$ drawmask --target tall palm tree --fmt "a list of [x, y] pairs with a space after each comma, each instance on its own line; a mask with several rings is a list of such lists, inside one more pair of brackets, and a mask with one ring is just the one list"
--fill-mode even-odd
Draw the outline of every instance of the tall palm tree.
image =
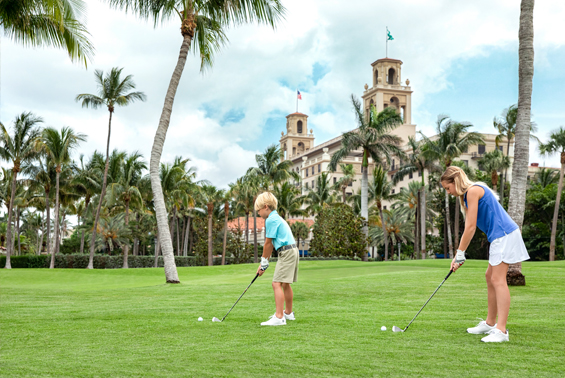
[[4, 125], [0, 122], [0, 158], [13, 164], [12, 171], [12, 182], [10, 200], [8, 207], [7, 232], [7, 246], [6, 263], [5, 268], [11, 269], [11, 265], [10, 256], [12, 252], [12, 246], [10, 241], [12, 240], [12, 217], [18, 172], [26, 172], [38, 155], [35, 147], [35, 143], [41, 132], [39, 126], [43, 122], [42, 118], [36, 116], [29, 112], [24, 112], [16, 117], [14, 121], [14, 132], [11, 136]]
[[[509, 157], [510, 147], [510, 143], [515, 136], [517, 116], [518, 110], [517, 105], [511, 105], [510, 107], [504, 110], [499, 118], [495, 117], [493, 121], [493, 125], [498, 132], [498, 134], [495, 138], [496, 147], [505, 139], [507, 144], [506, 152], [506, 156]], [[538, 142], [539, 144], [540, 141], [533, 133], [537, 132], [537, 127], [535, 123], [531, 121], [530, 126], [530, 139]], [[505, 182], [507, 177], [507, 167], [504, 171], [504, 175], [502, 181], [500, 191], [500, 203], [503, 203]]]
[[[510, 161], [508, 156], [504, 156], [502, 152], [498, 150], [494, 150], [485, 154], [479, 163], [479, 166], [486, 172], [491, 174], [491, 182], [493, 186], [493, 189], [496, 193], [499, 177], [497, 171], [506, 170], [510, 165]], [[502, 198], [500, 198], [501, 204], [502, 202]]]
[[305, 201], [305, 197], [301, 195], [301, 190], [289, 182], [285, 182], [276, 186], [273, 189], [273, 193], [278, 201], [277, 212], [285, 220], [291, 216], [301, 216], [306, 215], [306, 211], [303, 210], [302, 207]]
[[[123, 68], [112, 68], [110, 72], [105, 76], [102, 70], [95, 70], [95, 78], [98, 89], [98, 94], [80, 94], [76, 97], [76, 101], [82, 101], [82, 107], [96, 109], [105, 105], [109, 112], [108, 135], [107, 139], [106, 158], [103, 180], [100, 198], [104, 198], [106, 190], [107, 178], [109, 162], [109, 152], [111, 132], [111, 125], [112, 117], [116, 106], [126, 106], [138, 100], [145, 101], [146, 97], [143, 92], [129, 92], [135, 89], [135, 84], [131, 75], [129, 75], [122, 79], [121, 74]], [[93, 233], [90, 245], [90, 253], [88, 269], [93, 269], [93, 263], [96, 235], [102, 202], [100, 199], [97, 209], [94, 221]]]
[[[175, 96], [186, 62], [187, 56], [190, 51], [199, 53], [201, 70], [212, 66], [214, 54], [228, 41], [224, 30], [230, 26], [244, 23], [255, 22], [269, 24], [274, 28], [276, 23], [284, 13], [285, 9], [278, 0], [177, 0], [156, 2], [143, 0], [107, 0], [114, 7], [130, 10], [145, 19], [152, 19], [156, 25], [177, 17], [180, 22], [180, 31], [183, 38], [176, 66], [168, 87], [162, 112], [151, 152], [150, 173], [155, 204], [159, 234], [162, 239], [163, 252], [167, 282], [179, 282], [174, 263], [172, 241], [169, 235], [165, 235], [167, 230], [167, 217], [165, 203], [159, 179], [159, 165], [164, 143], [169, 125]], [[193, 41], [197, 42], [192, 46]]]
[[300, 178], [296, 172], [292, 171], [293, 165], [292, 160], [282, 160], [284, 155], [281, 149], [277, 146], [273, 144], [267, 148], [263, 154], [257, 154], [255, 157], [258, 167], [252, 167], [247, 170], [247, 175], [253, 175], [253, 174], [265, 177], [267, 181], [265, 190], [272, 189], [274, 185], [292, 178], [294, 178], [297, 182]]
[[551, 155], [556, 153], [560, 153], [561, 168], [559, 177], [557, 194], [556, 199], [553, 218], [550, 244], [549, 261], [555, 261], [555, 250], [557, 225], [561, 196], [563, 188], [563, 181], [565, 169], [565, 127], [562, 126], [550, 135], [550, 140], [546, 143], [540, 143], [539, 148], [541, 153], [545, 155]]
[[[333, 154], [329, 166], [329, 171], [335, 171], [338, 163], [346, 158], [352, 152], [361, 149], [362, 153], [362, 174], [361, 197], [361, 215], [368, 221], [368, 174], [369, 158], [372, 158], [376, 165], [390, 164], [393, 157], [397, 157], [403, 159], [405, 155], [401, 148], [402, 140], [399, 136], [391, 134], [393, 130], [402, 125], [403, 121], [399, 113], [392, 107], [386, 108], [380, 113], [372, 105], [368, 115], [364, 115], [359, 101], [353, 94], [351, 98], [358, 125], [358, 129], [343, 134], [340, 149]], [[364, 234], [368, 237], [368, 228], [364, 225]], [[364, 253], [364, 260], [367, 260], [367, 253]]]
[[293, 236], [296, 237], [296, 241], [299, 249], [300, 249], [300, 240], [302, 239], [303, 241], [307, 239], [309, 235], [310, 231], [310, 227], [305, 223], [304, 222], [296, 221], [297, 222], [293, 222], [290, 226]]
[[346, 190], [348, 186], [352, 185], [355, 180], [356, 174], [353, 164], [348, 164], [340, 163], [340, 170], [343, 175], [334, 185], [334, 190], [342, 190], [342, 199], [343, 203], [346, 203], [347, 198], [346, 194]]
[[[63, 164], [71, 162], [71, 152], [82, 142], [87, 140], [86, 135], [76, 132], [71, 127], [63, 127], [60, 131], [50, 127], [43, 130], [41, 137], [38, 141], [38, 149], [44, 152], [54, 164], [56, 173], [55, 215], [54, 217], [56, 246], [58, 245], [59, 237], [59, 214], [60, 192], [60, 176]], [[51, 258], [50, 269], [54, 269], [55, 257], [55, 251], [53, 251]]]
[[396, 201], [395, 205], [408, 207], [408, 217], [414, 217], [414, 252], [417, 257], [419, 249], [419, 238], [420, 224], [419, 220], [420, 216], [419, 212], [420, 204], [420, 197], [422, 186], [420, 182], [416, 181], [412, 181], [408, 183], [408, 188], [404, 187], [400, 189], [400, 193], [395, 197]]
[[250, 184], [247, 176], [243, 176], [245, 177], [238, 178], [235, 183], [232, 187], [232, 191], [234, 194], [234, 199], [245, 215], [246, 219], [245, 229], [246, 247], [247, 248], [249, 244], [249, 216], [251, 212], [254, 212], [254, 204], [255, 200], [256, 192], [255, 188]]
[[[143, 175], [143, 171], [147, 169], [146, 163], [142, 160], [143, 156], [136, 151], [126, 157], [123, 163], [120, 176], [116, 182], [111, 184], [107, 195], [108, 199], [108, 204], [111, 206], [119, 202], [124, 205], [125, 213], [124, 219], [126, 228], [129, 227], [129, 223], [130, 203], [139, 208], [143, 206], [143, 199], [138, 187], [140, 181]], [[128, 268], [128, 262], [129, 244], [125, 243], [123, 251], [123, 268]]]
[[202, 187], [201, 194], [203, 202], [206, 204], [208, 217], [208, 266], [213, 266], [213, 218], [214, 208], [217, 203], [221, 201], [225, 195], [225, 193], [223, 190], [219, 190], [215, 187], [211, 185], [203, 185]]
[[[521, 5], [519, 35], [519, 77], [518, 110], [516, 126], [515, 147], [511, 189], [510, 188], [508, 213], [521, 229], [524, 217], [527, 182], [527, 169], [529, 158], [529, 148], [531, 113], [531, 102], [534, 68], [534, 54], [533, 41], [534, 35], [533, 22], [534, 0], [522, 0]], [[510, 284], [516, 283], [525, 284], [525, 279], [521, 272], [521, 263], [510, 265], [508, 272], [508, 278], [510, 278]]]
[[383, 242], [385, 250], [385, 261], [387, 261], [389, 256], [388, 249], [388, 237], [386, 219], [384, 216], [382, 202], [393, 198], [391, 192], [393, 187], [392, 183], [388, 181], [386, 171], [380, 166], [376, 166], [373, 171], [373, 177], [368, 186], [369, 196], [375, 203], [378, 210], [382, 228]]
[[4, 29], [4, 34], [18, 43], [28, 46], [37, 47], [50, 46], [65, 49], [72, 61], [80, 61], [86, 66], [88, 61], [92, 59], [94, 49], [88, 38], [89, 34], [84, 24], [80, 22], [86, 12], [86, 3], [82, 0], [19, 0], [17, 1], [0, 1], [0, 28]]
[[[439, 115], [436, 124], [436, 129], [437, 139], [433, 141], [420, 132], [425, 144], [422, 148], [423, 157], [431, 161], [439, 161], [446, 168], [452, 165], [453, 160], [458, 157], [471, 146], [484, 142], [481, 133], [467, 131], [473, 126], [471, 124], [452, 121], [447, 115]], [[451, 231], [449, 207], [449, 198], [446, 190], [445, 193], [445, 203], [446, 213], [447, 233], [450, 259], [453, 257], [453, 244]], [[456, 216], [459, 211], [459, 206], [455, 206]]]
[[[413, 241], [414, 239], [413, 229], [414, 225], [409, 213], [406, 207], [398, 207], [385, 212], [384, 213], [384, 219], [386, 223], [386, 232], [389, 237], [391, 243], [392, 251], [394, 251], [394, 246], [398, 243], [402, 243], [406, 244]], [[377, 243], [384, 242], [383, 229], [379, 227], [372, 227], [369, 233], [369, 237]]]

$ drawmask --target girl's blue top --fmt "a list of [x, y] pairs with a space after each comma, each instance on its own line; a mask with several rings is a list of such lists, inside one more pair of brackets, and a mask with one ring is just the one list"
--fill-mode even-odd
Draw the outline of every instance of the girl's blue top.
[[[483, 188], [485, 193], [478, 203], [477, 223], [477, 227], [485, 233], [489, 242], [491, 242], [512, 232], [518, 229], [518, 225], [513, 221], [497, 200], [489, 188], [479, 184], [473, 184]], [[467, 209], [467, 192], [464, 195], [464, 202]]]

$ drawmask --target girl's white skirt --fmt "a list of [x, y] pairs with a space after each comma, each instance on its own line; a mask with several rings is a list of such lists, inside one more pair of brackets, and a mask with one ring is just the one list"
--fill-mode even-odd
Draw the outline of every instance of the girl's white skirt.
[[489, 264], [492, 266], [496, 266], [503, 262], [509, 264], [513, 264], [527, 260], [530, 258], [526, 248], [519, 228], [514, 231], [493, 241], [490, 245], [489, 256]]

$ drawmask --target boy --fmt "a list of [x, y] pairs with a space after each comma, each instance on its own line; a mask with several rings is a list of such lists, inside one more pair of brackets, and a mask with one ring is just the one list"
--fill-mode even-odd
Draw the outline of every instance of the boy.
[[274, 292], [276, 308], [275, 314], [267, 321], [261, 323], [261, 325], [270, 326], [286, 325], [286, 320], [296, 320], [292, 308], [293, 294], [290, 284], [297, 281], [297, 276], [299, 257], [299, 252], [290, 228], [288, 224], [283, 218], [279, 216], [276, 210], [278, 202], [275, 196], [272, 193], [266, 192], [258, 196], [254, 205], [257, 212], [265, 221], [266, 234], [261, 263], [257, 271], [258, 275], [262, 275], [269, 265], [269, 259], [275, 249], [278, 253], [278, 258], [273, 278], [272, 284]]

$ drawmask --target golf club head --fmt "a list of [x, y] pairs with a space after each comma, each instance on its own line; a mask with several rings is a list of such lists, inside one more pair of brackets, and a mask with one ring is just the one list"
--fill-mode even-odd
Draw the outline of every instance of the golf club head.
[[217, 319], [219, 318], [213, 317], [212, 321], [215, 322], [221, 322], [221, 320]]
[[393, 326], [392, 328], [393, 332], [403, 332], [405, 331], [396, 326]]

